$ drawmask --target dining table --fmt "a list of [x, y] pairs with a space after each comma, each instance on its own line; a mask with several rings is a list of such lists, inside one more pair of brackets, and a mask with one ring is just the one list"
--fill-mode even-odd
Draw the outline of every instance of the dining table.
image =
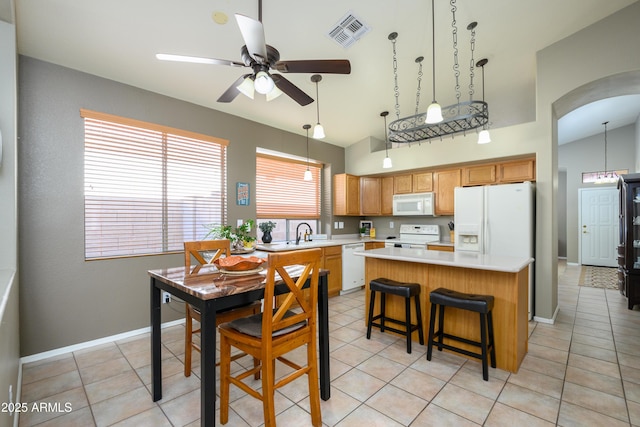
[[[201, 265], [193, 267], [177, 267], [149, 270], [150, 282], [151, 354], [152, 396], [154, 402], [162, 399], [161, 315], [162, 302], [161, 297], [162, 291], [167, 292], [198, 309], [201, 313], [201, 426], [215, 426], [216, 372], [216, 312], [262, 299], [266, 282], [266, 273], [268, 266], [265, 262], [262, 267], [248, 272], [227, 272], [219, 270], [215, 265]], [[328, 291], [327, 270], [321, 269], [319, 273], [318, 294], [318, 331], [319, 369], [321, 398], [326, 401], [330, 398]], [[293, 279], [298, 278], [304, 266], [289, 266], [286, 270]], [[288, 292], [286, 285], [276, 283], [275, 293], [280, 294]], [[309, 286], [308, 280], [304, 287]]]

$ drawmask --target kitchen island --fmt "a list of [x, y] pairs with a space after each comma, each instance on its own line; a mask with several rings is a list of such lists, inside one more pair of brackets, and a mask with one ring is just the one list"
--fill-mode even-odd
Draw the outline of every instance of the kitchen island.
[[[493, 312], [497, 368], [516, 373], [528, 349], [528, 270], [533, 258], [494, 256], [463, 252], [448, 252], [408, 248], [382, 248], [356, 253], [366, 258], [365, 269], [365, 287], [366, 291], [365, 310], [365, 324], [368, 315], [369, 299], [369, 282], [379, 277], [384, 277], [402, 282], [420, 283], [421, 287], [420, 301], [426, 342], [430, 312], [429, 293], [433, 290], [443, 287], [461, 292], [490, 295], [496, 297]], [[445, 319], [446, 332], [452, 334], [479, 341], [479, 321], [478, 314], [448, 307]], [[387, 315], [399, 319], [404, 319], [405, 313], [404, 299], [388, 295], [386, 306]], [[411, 338], [415, 341], [419, 341], [416, 330]], [[376, 303], [376, 313], [379, 309], [379, 299]], [[412, 322], [417, 321], [412, 310]], [[465, 346], [457, 342], [455, 345]]]

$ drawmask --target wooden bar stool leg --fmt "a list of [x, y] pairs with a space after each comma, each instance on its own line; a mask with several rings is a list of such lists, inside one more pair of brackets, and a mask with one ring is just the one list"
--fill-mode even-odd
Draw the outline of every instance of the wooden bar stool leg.
[[372, 326], [373, 320], [373, 316], [375, 297], [376, 292], [375, 291], [371, 291], [370, 293], [370, 297], [369, 312], [368, 318], [367, 335], [366, 334], [367, 339], [370, 339], [371, 335]]
[[411, 344], [412, 326], [411, 321], [410, 298], [405, 298], [405, 302], [406, 334], [407, 349], [407, 353], [411, 354]]
[[386, 293], [382, 292], [381, 293], [381, 309], [380, 326], [381, 332], [384, 332], [385, 328], [385, 313]]
[[484, 313], [479, 313], [480, 318], [481, 336], [481, 353], [482, 357], [481, 359], [482, 363], [483, 379], [488, 382], [488, 373], [487, 350], [487, 323], [486, 318]]
[[434, 336], [435, 321], [436, 315], [437, 304], [431, 304], [430, 316], [429, 331], [427, 343], [427, 360], [431, 360], [432, 355], [432, 351]]
[[491, 361], [491, 366], [492, 368], [496, 368], [496, 357], [495, 348], [494, 333], [493, 326], [492, 313], [490, 310], [487, 315], [488, 320], [489, 336], [490, 353]]
[[424, 345], [424, 335], [422, 319], [421, 310], [420, 306], [419, 295], [416, 295], [414, 298], [416, 310], [416, 314], [418, 329], [419, 337], [419, 341], [421, 345]]
[[444, 320], [445, 310], [446, 306], [442, 305], [439, 305], [439, 318], [437, 335], [438, 337], [437, 348], [438, 346], [438, 351], [442, 351], [443, 347], [442, 347], [444, 336]]

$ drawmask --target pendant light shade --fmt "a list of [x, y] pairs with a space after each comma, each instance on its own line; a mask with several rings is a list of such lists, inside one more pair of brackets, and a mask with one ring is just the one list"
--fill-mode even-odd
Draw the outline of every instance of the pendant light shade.
[[491, 141], [490, 135], [488, 130], [487, 129], [483, 129], [483, 130], [479, 132], [477, 144], [483, 144], [490, 143]]
[[431, 124], [438, 123], [443, 121], [442, 111], [441, 106], [437, 103], [435, 93], [436, 83], [435, 68], [435, 5], [434, 7], [435, 0], [432, 0], [432, 71], [433, 93], [433, 100], [427, 110], [426, 123]]
[[314, 128], [313, 135], [313, 139], [321, 139], [325, 137], [324, 127], [320, 124], [319, 113], [319, 101], [318, 82], [322, 81], [322, 76], [318, 74], [315, 75], [311, 76], [311, 80], [316, 86], [316, 96], [317, 118], [317, 123]]
[[383, 161], [383, 163], [382, 167], [385, 169], [391, 168], [392, 166], [392, 161], [389, 156], [388, 151], [388, 142], [387, 133], [388, 131], [387, 126], [386, 117], [389, 113], [388, 111], [384, 111], [379, 114], [384, 118], [384, 123], [385, 145], [385, 151], [386, 155]]
[[309, 130], [312, 126], [310, 124], [306, 124], [302, 126], [304, 127], [302, 128], [306, 130], [306, 140], [307, 162], [307, 168], [305, 172], [303, 177], [304, 181], [312, 181], [313, 177], [309, 167]]

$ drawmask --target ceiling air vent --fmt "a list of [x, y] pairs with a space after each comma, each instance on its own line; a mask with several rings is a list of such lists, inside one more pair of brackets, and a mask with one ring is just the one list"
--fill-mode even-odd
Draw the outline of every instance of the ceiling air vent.
[[356, 17], [351, 11], [341, 18], [327, 34], [332, 39], [336, 41], [340, 45], [346, 48], [350, 47], [354, 43], [370, 30], [370, 28], [364, 24], [362, 20]]

